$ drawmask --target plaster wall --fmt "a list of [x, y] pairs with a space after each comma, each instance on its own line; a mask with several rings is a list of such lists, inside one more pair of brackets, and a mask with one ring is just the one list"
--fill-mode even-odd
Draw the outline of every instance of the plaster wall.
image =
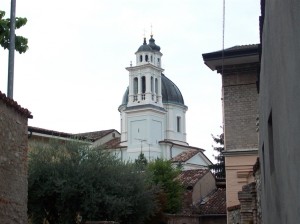
[[299, 86], [300, 82], [300, 77], [299, 73], [300, 69], [300, 31], [299, 27], [300, 15], [300, 1], [296, 0], [266, 0], [265, 7], [265, 16], [262, 41], [262, 55], [260, 81], [260, 155], [262, 174], [262, 211], [263, 223], [278, 223], [283, 224], [294, 223], [298, 223], [300, 219], [300, 190], [300, 177], [299, 170], [300, 152], [299, 148], [300, 142], [300, 90]]
[[28, 168], [27, 159], [28, 144], [27, 129], [27, 117], [16, 112], [14, 108], [9, 107], [0, 100], [0, 173], [0, 219], [1, 223], [7, 223], [22, 224], [27, 223], [27, 192], [28, 188], [27, 177]]
[[225, 157], [226, 171], [226, 206], [229, 207], [234, 206], [239, 204], [238, 195], [237, 193], [242, 190], [243, 185], [253, 182], [254, 179], [252, 173], [253, 169], [253, 165], [255, 164], [257, 157], [257, 155], [243, 155], [239, 156], [235, 156]]
[[192, 200], [193, 204], [194, 204], [198, 203], [201, 199], [208, 195], [212, 190], [216, 188], [215, 181], [215, 179], [211, 172], [209, 172], [204, 176], [197, 182], [193, 188]]

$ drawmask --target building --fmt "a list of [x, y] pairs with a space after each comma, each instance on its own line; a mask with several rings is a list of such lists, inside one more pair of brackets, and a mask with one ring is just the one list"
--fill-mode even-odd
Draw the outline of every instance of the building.
[[211, 70], [216, 71], [222, 75], [222, 90], [223, 110], [224, 144], [225, 149], [223, 153], [225, 157], [226, 181], [226, 199], [227, 209], [240, 203], [238, 197], [238, 192], [242, 190], [243, 185], [249, 184], [254, 181], [253, 174], [253, 167], [258, 156], [258, 136], [257, 132], [258, 102], [257, 84], [256, 82], [259, 71], [259, 46], [255, 43], [254, 45], [236, 46], [220, 51], [203, 54], [203, 58], [205, 63]]
[[33, 117], [27, 109], [23, 108], [15, 101], [7, 97], [0, 90], [0, 181], [0, 217], [1, 223], [27, 223], [27, 206], [28, 184], [27, 176], [28, 172], [27, 156], [28, 146], [27, 129], [28, 119]]
[[204, 150], [196, 147], [190, 147], [186, 140], [186, 112], [188, 108], [184, 103], [183, 97], [178, 87], [163, 73], [162, 62], [162, 54], [158, 45], [157, 46], [152, 34], [148, 44], [145, 37], [142, 44], [135, 53], [136, 57], [136, 64], [126, 68], [129, 73], [129, 85], [124, 94], [122, 103], [119, 107], [121, 122], [121, 140], [120, 145], [123, 146], [120, 156], [125, 160], [132, 161], [138, 158], [139, 154], [142, 152], [148, 160], [152, 160], [156, 158], [171, 159], [175, 157], [181, 153], [185, 153], [190, 150], [197, 150], [190, 161], [199, 165], [207, 167], [211, 163], [205, 155], [203, 154]]
[[262, 194], [261, 198], [263, 223], [276, 223], [280, 224], [299, 223], [300, 217], [300, 203], [298, 199], [300, 198], [300, 175], [298, 170], [300, 158], [300, 152], [299, 148], [300, 142], [300, 76], [299, 72], [300, 68], [300, 31], [299, 27], [300, 15], [300, 1], [294, 0], [289, 1], [279, 0], [276, 1], [266, 0], [261, 2], [262, 9], [261, 26], [261, 44], [262, 48], [261, 61], [261, 69], [259, 83], [259, 143], [262, 185]]

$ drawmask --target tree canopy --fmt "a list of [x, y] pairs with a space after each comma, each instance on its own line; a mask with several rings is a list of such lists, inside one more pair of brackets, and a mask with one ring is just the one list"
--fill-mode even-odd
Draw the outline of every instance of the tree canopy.
[[162, 211], [166, 213], [172, 213], [172, 214], [176, 213], [180, 210], [182, 206], [183, 188], [180, 182], [176, 178], [179, 174], [182, 171], [176, 167], [173, 167], [171, 161], [167, 160], [160, 159], [156, 159], [148, 164], [148, 171], [150, 171], [152, 175], [152, 179], [154, 183], [160, 186], [161, 190], [159, 201], [166, 203], [161, 207], [163, 207]]
[[209, 166], [209, 167], [215, 175], [216, 178], [219, 179], [224, 179], [226, 178], [225, 165], [225, 158], [223, 154], [222, 154], [224, 150], [224, 135], [223, 133], [217, 136], [212, 135], [212, 137], [214, 141], [217, 145], [213, 146], [213, 149], [218, 152], [218, 155], [214, 158], [218, 161], [214, 164]]
[[[5, 12], [0, 10], [0, 44], [4, 49], [8, 49], [9, 48], [10, 40], [10, 19], [8, 18], [4, 18], [5, 16]], [[21, 53], [25, 53], [28, 48], [28, 39], [22, 36], [19, 36], [15, 35], [15, 50], [19, 52], [21, 55]], [[16, 17], [15, 26], [16, 29], [18, 29], [25, 25], [27, 23], [27, 19], [26, 18]]]
[[72, 141], [63, 144], [59, 142], [52, 142], [49, 144], [34, 144], [29, 155], [29, 179], [28, 214], [33, 224], [40, 223], [45, 219], [50, 223], [75, 223], [76, 217], [82, 217], [82, 223], [87, 220], [97, 221], [100, 220], [106, 220], [117, 221], [121, 223], [141, 223], [152, 215], [156, 210], [156, 188], [148, 184], [149, 178], [145, 178], [146, 172], [138, 172], [133, 165], [123, 163], [102, 150], [91, 148], [87, 145]]

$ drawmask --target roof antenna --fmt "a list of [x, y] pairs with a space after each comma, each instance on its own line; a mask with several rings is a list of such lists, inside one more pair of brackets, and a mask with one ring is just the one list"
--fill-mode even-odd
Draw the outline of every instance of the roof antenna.
[[152, 26], [152, 22], [151, 24], [151, 35], [149, 36], [153, 37]]

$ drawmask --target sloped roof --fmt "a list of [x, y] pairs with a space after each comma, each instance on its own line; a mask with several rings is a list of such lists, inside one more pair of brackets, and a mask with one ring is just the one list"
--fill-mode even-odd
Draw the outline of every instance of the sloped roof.
[[52, 130], [46, 129], [30, 126], [28, 126], [28, 131], [31, 132], [32, 132], [48, 135], [61, 137], [68, 138], [75, 138], [75, 136], [74, 135], [70, 133], [60, 132]]
[[29, 110], [22, 107], [15, 101], [13, 99], [9, 98], [3, 93], [0, 90], [0, 99], [2, 102], [8, 106], [12, 107], [13, 108], [19, 113], [22, 115], [23, 115], [28, 118], [33, 118], [33, 116], [32, 116], [30, 111]]
[[208, 215], [221, 214], [225, 214], [227, 213], [226, 208], [226, 188], [217, 188], [217, 189], [210, 193], [207, 197], [203, 198], [203, 199], [197, 207], [198, 207], [197, 212], [198, 213], [202, 215]]
[[171, 159], [172, 162], [185, 162], [194, 156], [201, 151], [194, 149], [190, 149], [188, 150], [187, 150], [179, 154]]
[[92, 132], [88, 132], [75, 134], [76, 136], [80, 136], [85, 137], [92, 140], [92, 141], [96, 141], [96, 140], [101, 138], [115, 131], [115, 129], [107, 129], [109, 130], [96, 131]]
[[192, 170], [186, 170], [181, 172], [177, 178], [182, 184], [185, 188], [189, 187], [193, 187], [201, 178], [209, 172], [209, 170], [207, 169], [196, 169]]
[[115, 137], [117, 138], [112, 139], [104, 144], [103, 147], [107, 149], [112, 149], [124, 147], [126, 146], [122, 146], [120, 145], [121, 139], [120, 137]]

